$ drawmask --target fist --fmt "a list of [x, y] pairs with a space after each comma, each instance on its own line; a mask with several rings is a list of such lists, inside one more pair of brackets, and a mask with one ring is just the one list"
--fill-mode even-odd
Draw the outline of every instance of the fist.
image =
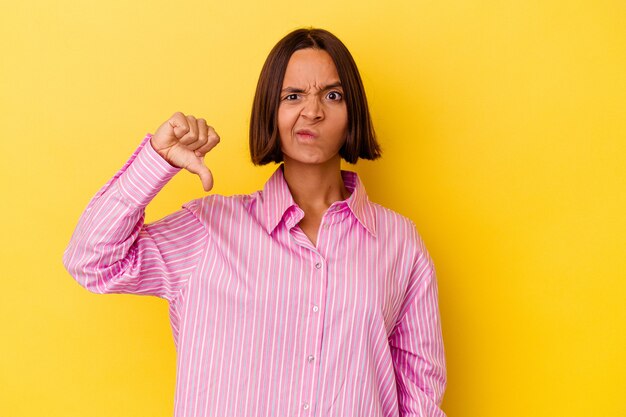
[[176, 112], [157, 129], [151, 140], [151, 144], [155, 151], [171, 165], [180, 168], [185, 169], [199, 176], [202, 182], [205, 191], [209, 191], [213, 185], [213, 178], [211, 173], [204, 163], [204, 156], [219, 143], [220, 138], [212, 127], [207, 125], [206, 121], [202, 118], [198, 119], [191, 115], [185, 115], [180, 112]]

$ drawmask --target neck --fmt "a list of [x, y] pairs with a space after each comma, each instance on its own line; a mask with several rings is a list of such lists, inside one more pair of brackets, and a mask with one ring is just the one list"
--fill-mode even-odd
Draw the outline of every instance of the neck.
[[345, 187], [341, 174], [340, 162], [340, 158], [335, 158], [323, 164], [303, 164], [293, 160], [285, 159], [284, 168], [284, 176], [296, 204], [306, 212], [310, 211], [323, 212], [334, 202], [346, 199], [349, 195], [349, 191]]

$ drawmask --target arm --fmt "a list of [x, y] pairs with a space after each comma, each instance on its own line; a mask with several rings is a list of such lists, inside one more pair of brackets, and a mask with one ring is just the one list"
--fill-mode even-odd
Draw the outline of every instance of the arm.
[[93, 198], [82, 215], [63, 258], [66, 268], [83, 287], [95, 293], [128, 293], [156, 295], [168, 299], [175, 296], [195, 267], [201, 251], [205, 230], [193, 213], [196, 206], [193, 202], [185, 208], [153, 224], [144, 225], [145, 207], [160, 190], [180, 169], [173, 167], [156, 153], [150, 143], [151, 135], [147, 135], [141, 145], [121, 170]]
[[446, 367], [438, 303], [438, 291], [434, 266], [420, 239], [419, 241], [420, 251], [413, 267], [410, 283], [400, 315], [400, 319], [389, 339], [396, 376], [400, 415], [415, 417], [445, 416], [440, 407], [446, 385]]
[[203, 158], [219, 141], [219, 137], [204, 119], [200, 119], [177, 112], [158, 128], [154, 136], [148, 134], [141, 145], [126, 164], [92, 199], [82, 216], [63, 257], [64, 265], [80, 284], [91, 291], [99, 293], [115, 293], [119, 292], [156, 295], [168, 299], [175, 297], [194, 269], [202, 250], [202, 243], [206, 236], [206, 231], [194, 214], [198, 210], [197, 202], [192, 202], [179, 211], [151, 225], [144, 225], [145, 207], [171, 178], [182, 168], [200, 176], [204, 187], [208, 191], [212, 186], [213, 181], [211, 173], [204, 164]]

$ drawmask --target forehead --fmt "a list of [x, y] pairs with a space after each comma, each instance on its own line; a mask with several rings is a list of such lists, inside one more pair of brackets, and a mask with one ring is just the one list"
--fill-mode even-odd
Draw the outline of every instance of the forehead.
[[299, 50], [293, 53], [289, 61], [286, 69], [283, 83], [283, 87], [301, 84], [328, 84], [334, 82], [338, 82], [339, 78], [336, 67], [332, 58], [326, 51], [318, 49], [308, 48]]

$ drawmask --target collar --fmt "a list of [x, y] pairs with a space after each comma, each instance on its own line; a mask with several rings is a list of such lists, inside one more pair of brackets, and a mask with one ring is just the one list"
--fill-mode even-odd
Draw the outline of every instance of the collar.
[[[257, 212], [258, 218], [262, 223], [267, 232], [271, 234], [290, 210], [301, 210], [295, 202], [286, 182], [281, 164], [267, 181], [263, 189], [258, 195]], [[335, 202], [331, 207], [338, 207], [334, 210], [339, 210], [346, 205], [352, 214], [359, 222], [372, 236], [376, 237], [375, 218], [375, 213], [373, 205], [368, 198], [363, 185], [355, 172], [342, 170], [341, 173], [344, 184], [350, 195], [346, 200]]]

